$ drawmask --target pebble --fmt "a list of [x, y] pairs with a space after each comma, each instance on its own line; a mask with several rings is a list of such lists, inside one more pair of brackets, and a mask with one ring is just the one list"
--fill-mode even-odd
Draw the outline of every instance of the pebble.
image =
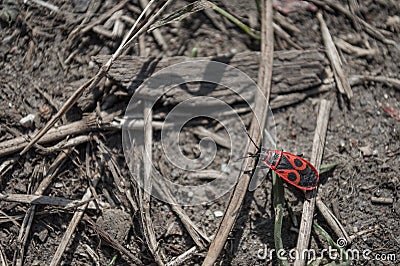
[[38, 238], [41, 242], [42, 243], [43, 243], [47, 240], [48, 234], [49, 233], [47, 229], [45, 229], [41, 230], [41, 231], [34, 234], [34, 235], [38, 237]]
[[209, 221], [215, 220], [214, 219], [214, 218], [211, 211], [210, 210], [206, 210], [205, 215]]
[[30, 114], [26, 116], [21, 119], [20, 119], [19, 123], [24, 127], [26, 128], [30, 128], [32, 125], [34, 121], [35, 117], [35, 115], [34, 114]]
[[218, 218], [218, 217], [222, 217], [223, 216], [223, 212], [221, 211], [214, 211], [214, 216]]

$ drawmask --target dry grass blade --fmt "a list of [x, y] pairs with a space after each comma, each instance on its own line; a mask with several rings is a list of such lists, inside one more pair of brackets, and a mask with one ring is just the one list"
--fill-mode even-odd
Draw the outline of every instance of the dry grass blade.
[[[273, 41], [272, 0], [264, 0], [262, 4], [262, 59], [260, 64], [259, 81], [258, 83], [261, 88], [260, 93], [264, 94], [265, 98], [260, 95], [256, 97], [255, 114], [251, 122], [249, 136], [258, 144], [260, 144], [262, 132], [258, 126], [258, 122], [262, 123], [260, 128], [264, 128], [268, 105], [268, 102], [263, 101], [263, 98], [269, 100], [272, 75], [273, 55]], [[223, 218], [220, 224], [216, 235], [210, 246], [203, 265], [213, 265], [217, 259], [222, 249], [238, 215], [251, 178], [249, 171], [244, 171], [238, 180]], [[255, 162], [254, 158], [250, 157], [245, 159], [242, 165], [242, 169], [246, 170], [253, 169]], [[249, 153], [255, 153], [257, 148], [248, 141], [246, 149]], [[257, 118], [261, 118], [261, 121], [257, 121]]]
[[49, 9], [54, 12], [58, 13], [60, 11], [59, 7], [56, 6], [50, 3], [44, 2], [46, 1], [38, 0], [32, 0], [28, 1], [24, 1], [24, 3], [34, 2], [34, 3], [38, 5]]
[[290, 45], [294, 48], [299, 50], [303, 50], [303, 48], [298, 45], [293, 41], [292, 40], [290, 35], [277, 24], [273, 23], [274, 31], [275, 31], [277, 36], [278, 36], [284, 40]]
[[355, 83], [353, 84], [360, 84], [364, 82], [364, 81], [368, 81], [381, 82], [386, 84], [389, 86], [394, 86], [392, 87], [400, 91], [400, 81], [399, 79], [391, 78], [383, 76], [376, 76], [358, 75], [354, 75], [352, 76], [351, 77], [351, 81]]
[[79, 205], [80, 201], [68, 199], [60, 197], [43, 196], [39, 195], [14, 194], [4, 194], [0, 193], [0, 201], [18, 202], [20, 203], [29, 204], [33, 204], [40, 205], [38, 204], [67, 207]]
[[[25, 216], [19, 233], [18, 240], [19, 245], [15, 251], [14, 256], [14, 264], [18, 266], [19, 265], [23, 265], [26, 244], [36, 209], [35, 205], [29, 208]], [[62, 151], [57, 157], [50, 167], [46, 175], [39, 185], [36, 191], [35, 190], [35, 195], [42, 195], [49, 185], [54, 177], [58, 172], [68, 156], [69, 151]]]
[[203, 0], [198, 0], [183, 7], [177, 10], [163, 18], [159, 20], [155, 23], [152, 26], [148, 31], [152, 31], [160, 27], [168, 24], [174, 22], [180, 21], [186, 18], [192, 14], [212, 7], [212, 5], [210, 2]]
[[347, 9], [336, 1], [327, 0], [323, 1], [319, 0], [307, 0], [323, 8], [327, 5], [329, 7], [340, 13], [344, 14], [346, 17], [352, 21], [354, 25], [361, 25], [367, 33], [371, 35], [373, 37], [386, 44], [397, 45], [395, 41], [386, 38], [379, 30], [372, 26], [364, 20], [359, 17], [354, 15]]
[[[68, 227], [65, 232], [57, 249], [51, 261], [50, 265], [53, 266], [59, 265], [62, 257], [75, 230], [84, 213], [87, 208], [89, 203], [88, 203], [92, 196], [92, 191], [90, 187], [85, 190], [86, 191], [81, 200], [81, 202], [88, 202], [84, 204], [79, 206], [78, 206], [72, 218]], [[90, 144], [87, 144], [86, 151], [86, 171], [88, 176], [94, 176], [92, 183], [93, 187], [96, 187], [98, 182], [100, 178], [100, 174], [93, 174], [90, 170], [90, 162], [88, 158], [90, 158], [89, 154]]]
[[[168, 46], [166, 42], [159, 29], [154, 29], [156, 30], [152, 31], [153, 36], [158, 45], [165, 51], [169, 50], [168, 49]], [[141, 6], [143, 9], [148, 5], [148, 1], [146, 0], [139, 0], [139, 2]], [[149, 12], [146, 13], [149, 14]]]
[[[313, 146], [311, 158], [310, 162], [319, 170], [321, 164], [325, 141], [331, 106], [330, 102], [326, 100], [321, 100], [320, 108], [313, 142]], [[317, 189], [306, 193], [306, 199], [303, 204], [303, 211], [296, 248], [299, 254], [304, 254], [303, 250], [307, 249], [309, 244], [312, 226], [316, 195]], [[304, 256], [300, 256], [295, 262], [294, 266], [301, 266], [305, 264], [305, 260]]]
[[145, 31], [165, 9], [169, 5], [172, 0], [167, 0], [164, 4], [156, 13], [156, 14], [149, 18], [147, 20], [141, 28], [137, 29], [136, 28], [139, 22], [145, 15], [148, 9], [154, 2], [154, 0], [151, 0], [148, 5], [143, 11], [122, 42], [116, 51], [109, 59], [99, 70], [97, 74], [74, 92], [61, 108], [39, 132], [35, 136], [24, 149], [20, 153], [20, 157], [24, 154], [44, 136], [52, 127], [76, 102], [82, 95], [84, 91], [88, 90], [92, 90], [102, 79], [108, 71], [115, 59], [119, 57], [127, 47]]
[[316, 202], [317, 207], [318, 209], [324, 217], [327, 222], [335, 233], [339, 238], [344, 238], [346, 239], [348, 244], [352, 243], [351, 242], [351, 239], [345, 230], [343, 226], [336, 216], [332, 213], [329, 209], [319, 197], [317, 197]]
[[124, 7], [125, 5], [129, 0], [125, 0], [119, 3], [111, 9], [103, 14], [98, 18], [89, 24], [85, 26], [84, 25], [73, 30], [68, 37], [69, 40], [72, 40], [76, 38], [78, 34], [83, 34], [89, 31], [97, 25], [98, 25], [110, 17], [116, 12]]
[[182, 264], [187, 260], [192, 257], [195, 252], [197, 251], [197, 247], [195, 246], [191, 248], [177, 257], [172, 261], [171, 261], [165, 265], [168, 266], [177, 266]]
[[133, 265], [143, 265], [143, 262], [138, 259], [138, 258], [113, 238], [105, 231], [98, 226], [89, 216], [85, 214], [83, 218], [84, 221], [88, 222], [93, 229], [99, 234], [102, 239], [112, 247], [117, 250], [122, 254], [126, 255], [128, 257], [136, 264]]
[[[76, 227], [81, 219], [88, 205], [88, 203], [87, 203], [78, 207], [74, 214], [66, 231], [63, 236], [61, 241], [54, 255], [50, 264], [50, 266], [55, 266], [60, 264], [61, 259], [76, 228]], [[82, 198], [81, 201], [86, 202], [93, 196], [89, 187], [86, 192]], [[97, 184], [97, 181], [94, 181], [94, 184]]]
[[338, 52], [332, 39], [332, 37], [326, 24], [321, 13], [317, 13], [317, 17], [320, 23], [322, 34], [323, 39], [326, 49], [327, 54], [333, 70], [335, 79], [339, 92], [343, 94], [346, 94], [349, 99], [353, 96], [353, 93], [349, 82], [342, 67], [342, 63], [339, 56]]
[[163, 178], [158, 171], [152, 171], [153, 181], [158, 184], [154, 187], [160, 195], [164, 195], [163, 197], [168, 198], [168, 202], [171, 202], [170, 206], [171, 208], [181, 221], [187, 231], [200, 250], [205, 248], [205, 246], [209, 244], [210, 240], [206, 234], [192, 221], [182, 207], [174, 203], [176, 202], [170, 191], [168, 187], [164, 186], [160, 182]]
[[8, 265], [5, 254], [3, 250], [3, 248], [1, 244], [0, 247], [0, 261], [2, 266], [6, 266]]
[[165, 265], [158, 251], [158, 246], [153, 225], [151, 217], [150, 209], [150, 205], [151, 197], [149, 193], [152, 189], [151, 179], [152, 157], [152, 139], [153, 135], [152, 124], [152, 118], [153, 114], [152, 109], [152, 103], [147, 101], [146, 101], [144, 105], [144, 146], [142, 158], [143, 158], [144, 176], [144, 189], [139, 188], [139, 207], [141, 215], [141, 219], [143, 228], [143, 233], [149, 248], [155, 260], [158, 265]]

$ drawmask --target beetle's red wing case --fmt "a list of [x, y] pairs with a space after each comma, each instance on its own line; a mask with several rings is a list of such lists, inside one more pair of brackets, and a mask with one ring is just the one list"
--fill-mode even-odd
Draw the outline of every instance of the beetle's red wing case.
[[270, 168], [276, 172], [279, 176], [287, 182], [300, 189], [305, 190], [311, 190], [315, 189], [317, 185], [319, 180], [319, 176], [317, 171], [313, 165], [309, 162], [301, 157], [290, 153], [277, 150], [268, 150], [264, 155], [262, 159], [265, 164]]

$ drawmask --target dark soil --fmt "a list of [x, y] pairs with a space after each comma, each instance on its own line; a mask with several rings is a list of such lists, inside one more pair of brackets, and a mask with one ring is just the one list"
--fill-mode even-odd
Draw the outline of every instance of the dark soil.
[[[306, 99], [300, 103], [275, 110], [274, 115], [277, 125], [277, 147], [310, 158], [320, 99], [328, 99], [333, 102], [322, 164], [337, 163], [335, 170], [323, 178], [319, 196], [337, 216], [354, 240], [347, 248], [360, 251], [371, 250], [370, 256], [395, 254], [397, 260], [367, 260], [363, 258], [353, 261], [353, 265], [398, 265], [400, 260], [400, 175], [400, 90], [379, 82], [366, 82], [352, 87], [354, 95], [349, 101], [335, 89]], [[58, 0], [50, 1], [61, 10], [57, 13], [29, 1], [25, 4], [21, 1], [3, 0], [0, 6], [1, 35], [0, 56], [0, 142], [22, 136], [31, 136], [50, 119], [74, 91], [96, 73], [97, 68], [91, 57], [97, 55], [111, 55], [121, 42], [121, 37], [110, 38], [90, 29], [73, 40], [68, 39], [69, 34], [82, 23], [87, 24], [114, 7], [118, 1], [99, 2], [84, 0], [64, 1]], [[81, 219], [62, 259], [62, 265], [106, 265], [117, 255], [116, 265], [135, 265], [130, 259], [111, 246], [88, 221], [89, 217], [101, 228], [148, 266], [154, 262], [142, 232], [139, 213], [133, 209], [125, 193], [121, 192], [107, 164], [108, 158], [99, 156], [98, 141], [92, 139], [87, 143], [76, 145], [44, 194], [78, 200], [82, 198], [89, 184], [86, 163], [87, 159], [96, 161], [100, 179], [96, 189], [98, 201], [107, 205], [103, 212], [93, 207], [86, 211], [87, 218]], [[151, 34], [145, 35], [139, 43], [127, 51], [128, 55], [162, 56], [191, 55], [196, 47], [198, 57], [230, 54], [259, 50], [259, 41], [252, 39], [228, 20], [211, 11], [195, 13], [184, 20], [159, 28], [168, 46], [168, 50], [163, 51]], [[274, 211], [272, 207], [271, 181], [268, 177], [254, 192], [248, 192], [240, 215], [220, 257], [218, 265], [277, 265], [276, 255], [270, 261], [257, 258], [258, 250], [274, 247]], [[377, 75], [400, 79], [400, 46], [383, 44], [355, 26], [341, 14], [323, 10], [325, 19], [333, 37], [340, 37], [360, 47], [377, 49], [377, 54], [363, 57], [340, 52], [347, 75]], [[49, 265], [75, 210], [45, 205], [36, 205], [36, 212], [25, 247], [24, 265]], [[32, 194], [60, 152], [36, 147], [19, 159], [8, 172], [0, 167], [0, 193], [4, 195], [16, 193]], [[196, 245], [169, 205], [153, 198], [151, 205], [151, 214], [160, 252], [166, 263]], [[59, 121], [57, 126], [79, 120], [86, 114], [110, 110], [124, 110], [129, 101], [129, 92], [116, 81], [104, 79], [91, 94], [83, 96], [75, 106]], [[31, 205], [0, 200], [0, 257], [3, 265], [14, 265], [21, 257], [18, 237], [24, 216]], [[388, 33], [389, 38], [400, 44], [400, 5], [393, 1], [360, 1], [359, 15], [372, 25]], [[298, 6], [290, 13], [282, 12], [301, 32], [291, 33], [293, 41], [305, 49], [313, 48], [325, 51], [314, 7]], [[298, 223], [301, 217], [303, 194], [297, 190], [285, 185], [286, 202], [282, 235], [285, 249], [289, 250], [296, 247]], [[212, 203], [184, 208], [194, 223], [210, 237], [215, 234], [221, 219], [215, 211], [224, 211], [229, 201], [229, 193]], [[90, 135], [95, 135], [106, 145], [126, 180], [130, 175], [123, 155], [120, 131], [93, 131]], [[220, 0], [217, 4], [234, 14], [243, 22], [259, 30], [258, 12], [254, 2]], [[189, 156], [197, 156], [198, 139], [189, 128], [185, 128], [181, 147]], [[129, 1], [123, 10], [123, 15], [136, 19], [141, 11], [138, 1]], [[311, 247], [320, 250], [328, 247], [327, 240], [314, 232], [311, 239]], [[154, 131], [154, 159], [161, 165], [165, 159], [158, 152], [159, 132]], [[222, 164], [230, 152], [220, 146], [212, 168]], [[200, 265], [207, 251], [200, 251], [182, 265]], [[320, 213], [316, 211], [315, 221], [336, 238]], [[283, 40], [276, 36], [275, 50], [294, 49]], [[371, 202], [371, 197], [388, 198], [394, 201], [388, 205]], [[20, 120], [30, 114], [36, 115], [31, 124], [22, 125]], [[180, 0], [168, 8], [169, 13], [188, 3]], [[16, 153], [0, 158], [0, 165], [18, 157]], [[195, 184], [178, 173], [176, 182]], [[275, 8], [287, 5], [292, 1], [275, 1]], [[124, 34], [132, 25], [125, 21]], [[172, 167], [165, 162], [164, 168], [173, 172]], [[249, 113], [243, 115], [243, 119], [248, 122], [250, 117]], [[347, 7], [348, 1], [337, 1]], [[326, 257], [321, 266], [331, 261]], [[58, 142], [45, 145], [52, 147]], [[166, 110], [160, 108], [158, 115]]]

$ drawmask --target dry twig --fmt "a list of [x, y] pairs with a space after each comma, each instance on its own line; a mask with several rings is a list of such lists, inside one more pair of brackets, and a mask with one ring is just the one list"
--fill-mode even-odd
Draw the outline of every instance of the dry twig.
[[328, 0], [320, 1], [322, 0], [307, 0], [310, 2], [314, 3], [314, 4], [323, 8], [329, 7], [340, 13], [344, 14], [347, 18], [351, 20], [355, 26], [360, 25], [364, 28], [364, 30], [374, 38], [375, 38], [386, 44], [396, 45], [396, 42], [392, 40], [388, 39], [377, 29], [359, 17], [354, 15], [347, 9], [336, 1]]
[[[32, 205], [28, 210], [25, 216], [19, 233], [18, 240], [19, 245], [15, 251], [14, 256], [14, 261], [15, 265], [20, 266], [18, 265], [23, 265], [24, 256], [25, 252], [26, 244], [36, 210], [36, 205]], [[50, 167], [47, 173], [39, 185], [35, 192], [35, 195], [43, 195], [44, 191], [45, 191], [52, 181], [54, 177], [58, 172], [68, 156], [69, 150], [67, 151], [61, 151]]]
[[389, 86], [393, 86], [395, 89], [400, 90], [400, 81], [399, 79], [391, 78], [383, 76], [376, 76], [358, 75], [354, 75], [352, 76], [351, 77], [351, 82], [355, 84], [360, 84], [365, 81], [369, 81], [380, 82], [387, 84]]
[[[88, 203], [86, 203], [78, 207], [73, 216], [68, 226], [54, 255], [50, 264], [50, 266], [54, 266], [59, 265], [60, 262], [63, 255], [74, 232], [84, 213], [88, 205]], [[81, 200], [83, 202], [87, 202], [92, 196], [92, 194], [90, 189], [89, 187]], [[98, 179], [97, 177], [97, 179], [93, 181], [94, 185], [97, 185]]]
[[[175, 205], [175, 200], [170, 191], [167, 187], [162, 185], [160, 182], [163, 178], [158, 171], [152, 171], [152, 175], [154, 182], [159, 183], [154, 187], [160, 195], [163, 194], [165, 198], [167, 198], [171, 208], [181, 221], [187, 231], [200, 250], [205, 248], [205, 246], [209, 244], [211, 240], [207, 236], [189, 217], [182, 207], [176, 204]], [[162, 167], [159, 169], [164, 172]]]
[[[310, 162], [314, 165], [317, 170], [319, 170], [321, 164], [325, 141], [331, 106], [329, 101], [325, 100], [321, 100], [320, 108], [313, 142], [313, 146], [311, 158]], [[303, 204], [303, 211], [297, 243], [297, 248], [298, 254], [304, 254], [304, 250], [308, 248], [309, 243], [310, 239], [313, 220], [313, 216], [314, 212], [317, 189], [306, 193], [306, 199]], [[304, 256], [300, 256], [295, 262], [294, 266], [301, 266], [305, 264], [305, 260]]]
[[[120, 112], [103, 116], [101, 119], [102, 123], [98, 123], [96, 114], [91, 114], [85, 117], [81, 120], [64, 125], [57, 128], [50, 129], [46, 135], [38, 141], [38, 144], [44, 144], [60, 140], [65, 138], [71, 135], [83, 134], [100, 128], [108, 127], [111, 122]], [[15, 153], [23, 149], [29, 142], [25, 136], [17, 137], [13, 139], [1, 142], [0, 143], [0, 157], [1, 157]], [[74, 141], [70, 140], [57, 146], [52, 147], [56, 149], [60, 146], [64, 147], [76, 144], [82, 143], [82, 138], [78, 141]]]
[[166, 266], [176, 266], [181, 265], [187, 260], [192, 257], [195, 252], [197, 251], [197, 247], [195, 246], [191, 248], [177, 257], [173, 260], [166, 264]]
[[123, 0], [123, 1], [114, 6], [113, 8], [106, 12], [89, 24], [85, 26], [86, 25], [81, 25], [81, 26], [75, 29], [69, 34], [68, 39], [72, 40], [76, 38], [78, 34], [83, 34], [89, 31], [104, 21], [109, 18], [116, 12], [124, 7], [125, 5], [129, 0]]
[[109, 59], [100, 69], [94, 77], [89, 80], [75, 91], [56, 114], [55, 114], [45, 126], [45, 127], [40, 130], [24, 149], [20, 153], [20, 157], [24, 154], [44, 136], [53, 126], [76, 102], [82, 95], [85, 91], [89, 91], [93, 89], [102, 79], [106, 74], [115, 60], [117, 58], [128, 48], [133, 41], [150, 27], [154, 21], [165, 9], [169, 5], [172, 0], [167, 0], [161, 8], [157, 11], [155, 15], [147, 19], [143, 26], [138, 29], [136, 29], [137, 26], [142, 17], [144, 16], [148, 9], [154, 2], [154, 0], [151, 0], [148, 5], [143, 11], [138, 18], [136, 22], [132, 27], [123, 40], [117, 50]]
[[327, 54], [331, 64], [337, 86], [340, 93], [346, 94], [349, 99], [353, 96], [353, 93], [350, 84], [344, 71], [342, 67], [342, 63], [340, 59], [339, 55], [334, 44], [328, 28], [325, 22], [321, 13], [320, 12], [316, 15], [320, 23], [322, 34], [323, 39], [326, 49]]
[[158, 265], [165, 265], [158, 251], [158, 244], [156, 238], [154, 229], [151, 217], [150, 208], [151, 195], [149, 194], [152, 189], [151, 177], [152, 159], [152, 139], [153, 135], [152, 124], [152, 117], [153, 115], [151, 102], [145, 101], [144, 105], [144, 147], [142, 156], [143, 160], [143, 166], [144, 170], [143, 177], [143, 189], [139, 187], [138, 189], [139, 199], [139, 206], [141, 219], [143, 230], [144, 235], [149, 248], [155, 260]]
[[[260, 144], [262, 131], [260, 129], [264, 129], [268, 105], [264, 100], [270, 98], [270, 91], [272, 74], [273, 56], [273, 38], [272, 15], [272, 0], [264, 0], [262, 3], [262, 45], [261, 43], [262, 59], [260, 65], [259, 79], [258, 83], [261, 89], [259, 92], [265, 95], [256, 97], [255, 114], [251, 122], [249, 135], [256, 143]], [[239, 178], [229, 202], [215, 237], [210, 246], [202, 266], [213, 265], [217, 259], [222, 249], [238, 215], [252, 175], [247, 171], [254, 168], [255, 161], [253, 157], [249, 157], [244, 160], [241, 169], [245, 170]], [[245, 150], [251, 153], [256, 153], [257, 148], [248, 141]], [[261, 123], [261, 127], [259, 128], [257, 123]], [[261, 118], [261, 121], [257, 121], [257, 118]]]
[[340, 38], [335, 38], [335, 43], [338, 48], [346, 53], [354, 55], [357, 57], [372, 56], [376, 54], [377, 54], [378, 51], [379, 50], [370, 48], [368, 49], [361, 48], [353, 45]]
[[347, 233], [344, 227], [338, 219], [329, 209], [323, 202], [320, 197], [317, 197], [316, 202], [317, 207], [318, 209], [324, 217], [327, 222], [335, 233], [339, 238], [344, 238], [346, 239], [348, 244], [352, 243], [351, 242], [351, 239]]
[[99, 234], [102, 239], [112, 247], [120, 252], [120, 253], [125, 255], [132, 260], [135, 264], [136, 265], [143, 265], [143, 262], [141, 261], [133, 254], [112, 237], [105, 231], [100, 228], [86, 213], [83, 217], [83, 220], [89, 223], [92, 228]]

